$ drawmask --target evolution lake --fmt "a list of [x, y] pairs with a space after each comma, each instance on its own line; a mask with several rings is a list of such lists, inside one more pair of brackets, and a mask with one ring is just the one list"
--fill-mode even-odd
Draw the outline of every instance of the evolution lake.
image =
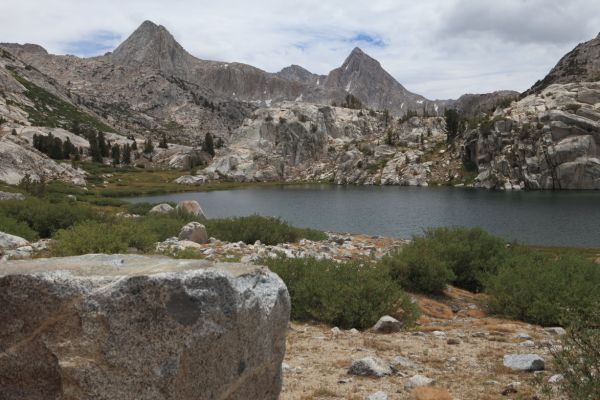
[[407, 238], [420, 233], [427, 227], [450, 226], [478, 226], [509, 241], [515, 240], [524, 244], [548, 246], [600, 247], [600, 191], [489, 191], [480, 189], [437, 187], [394, 187], [315, 185], [284, 185], [206, 192], [192, 192], [130, 198], [124, 199], [131, 202], [177, 202], [181, 200], [198, 200], [208, 218], [252, 215], [277, 216], [295, 226], [315, 228], [335, 232], [359, 233]]

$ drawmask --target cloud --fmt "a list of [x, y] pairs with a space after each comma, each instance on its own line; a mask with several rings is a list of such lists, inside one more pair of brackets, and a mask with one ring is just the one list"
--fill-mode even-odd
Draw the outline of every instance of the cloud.
[[410, 90], [432, 98], [455, 98], [466, 92], [474, 93], [503, 89], [524, 90], [546, 74], [562, 55], [578, 43], [596, 36], [600, 26], [600, 3], [596, 0], [505, 0], [498, 2], [475, 0], [432, 0], [416, 2], [409, 0], [375, 0], [368, 2], [353, 0], [262, 0], [258, 2], [243, 0], [171, 0], [168, 5], [162, 0], [21, 0], [0, 2], [0, 41], [37, 43], [57, 54], [73, 53], [83, 56], [101, 54], [115, 46], [146, 19], [164, 25], [188, 51], [199, 58], [243, 62], [273, 72], [291, 64], [301, 65], [315, 73], [324, 74], [339, 66], [354, 47], [358, 46], [375, 58], [400, 82]]

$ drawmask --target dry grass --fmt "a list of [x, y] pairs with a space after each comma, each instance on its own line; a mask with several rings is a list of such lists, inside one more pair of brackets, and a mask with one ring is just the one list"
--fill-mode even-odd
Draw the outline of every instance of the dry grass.
[[416, 388], [412, 391], [412, 395], [415, 400], [453, 400], [453, 398], [447, 390], [443, 389], [434, 388], [428, 387], [419, 387], [421, 388]]
[[444, 319], [451, 320], [454, 318], [454, 314], [451, 308], [444, 304], [434, 300], [426, 298], [419, 298], [417, 301], [417, 306], [422, 313], [427, 316], [440, 319]]

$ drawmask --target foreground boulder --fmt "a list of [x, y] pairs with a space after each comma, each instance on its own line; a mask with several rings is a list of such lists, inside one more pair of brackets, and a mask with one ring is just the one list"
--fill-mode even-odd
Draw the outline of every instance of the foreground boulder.
[[382, 377], [393, 373], [392, 369], [384, 362], [380, 359], [376, 357], [366, 357], [359, 360], [354, 361], [349, 369], [348, 373], [352, 375], [363, 376], [367, 376]]
[[88, 255], [75, 257], [6, 262], [0, 265], [0, 385], [3, 399], [122, 399], [277, 399], [281, 388], [281, 365], [285, 350], [285, 337], [290, 311], [290, 301], [285, 285], [278, 277], [264, 268], [239, 264], [215, 264], [205, 261], [129, 255]]
[[387, 334], [401, 331], [402, 327], [402, 323], [396, 319], [390, 316], [382, 316], [378, 321], [373, 328], [375, 332]]

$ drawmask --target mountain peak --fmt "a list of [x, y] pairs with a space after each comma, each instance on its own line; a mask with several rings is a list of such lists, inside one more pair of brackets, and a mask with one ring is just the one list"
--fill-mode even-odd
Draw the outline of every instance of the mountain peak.
[[128, 65], [141, 65], [157, 69], [170, 74], [186, 69], [187, 61], [191, 57], [164, 26], [155, 24], [153, 21], [146, 20], [122, 43], [118, 46], [110, 56], [113, 63]]

